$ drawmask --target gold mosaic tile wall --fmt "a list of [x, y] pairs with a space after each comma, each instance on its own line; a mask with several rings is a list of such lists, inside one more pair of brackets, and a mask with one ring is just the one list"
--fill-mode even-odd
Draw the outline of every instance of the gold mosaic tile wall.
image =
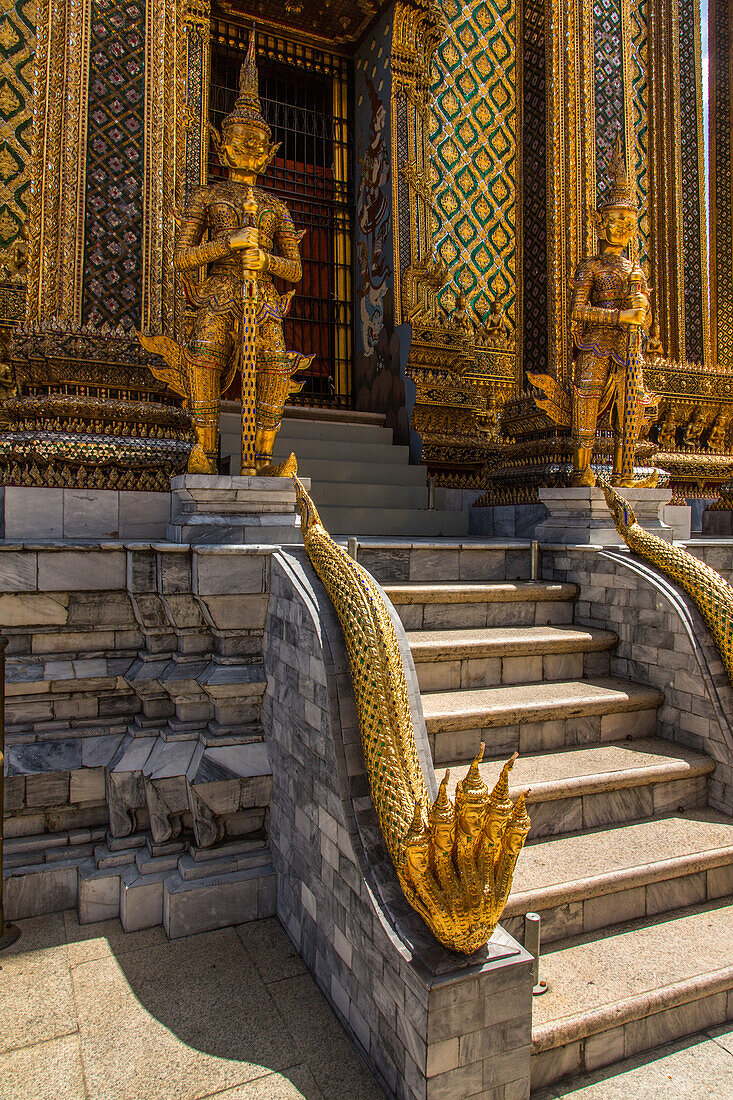
[[0, 19], [0, 263], [11, 256], [11, 247], [18, 238], [22, 224], [25, 220], [30, 182], [30, 156], [33, 97], [33, 61], [35, 45], [36, 0], [11, 0]]
[[433, 115], [432, 140], [435, 150], [435, 206], [438, 218], [436, 249], [448, 269], [448, 282], [440, 297], [443, 307], [452, 308], [455, 288], [460, 285], [479, 318], [487, 314], [492, 298], [500, 299], [506, 316], [515, 325], [516, 277], [516, 167], [517, 145], [516, 76], [516, 6], [514, 0], [470, 0], [462, 5], [458, 0], [442, 0], [442, 9], [449, 31], [437, 50], [433, 62]]

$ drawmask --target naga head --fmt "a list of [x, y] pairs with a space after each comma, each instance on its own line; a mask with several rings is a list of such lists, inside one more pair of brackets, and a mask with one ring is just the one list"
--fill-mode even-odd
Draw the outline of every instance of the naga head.
[[628, 529], [637, 522], [635, 513], [626, 500], [611, 487], [607, 480], [599, 476], [596, 481], [603, 490], [608, 508], [611, 512], [617, 531], [623, 536]]
[[404, 857], [406, 871], [415, 886], [429, 872], [430, 834], [424, 822], [422, 803], [416, 802], [413, 819], [405, 838]]
[[456, 803], [458, 827], [461, 833], [466, 837], [476, 837], [481, 830], [483, 824], [489, 797], [488, 789], [481, 777], [478, 766], [482, 759], [485, 745], [482, 741], [478, 755], [471, 764], [468, 774], [458, 785], [456, 791]]
[[499, 778], [488, 800], [488, 808], [485, 826], [485, 832], [491, 844], [496, 848], [498, 844], [514, 805], [509, 793], [508, 774], [519, 754], [515, 752], [503, 767]]
[[322, 526], [319, 514], [313, 501], [309, 495], [305, 490], [300, 480], [296, 474], [291, 474], [295, 486], [296, 496], [296, 500], [299, 508], [301, 520], [301, 530], [304, 540], [311, 529], [318, 525]]
[[447, 769], [440, 786], [438, 796], [429, 813], [429, 827], [434, 850], [441, 854], [451, 852], [455, 841], [455, 809], [447, 793], [447, 786], [451, 770]]

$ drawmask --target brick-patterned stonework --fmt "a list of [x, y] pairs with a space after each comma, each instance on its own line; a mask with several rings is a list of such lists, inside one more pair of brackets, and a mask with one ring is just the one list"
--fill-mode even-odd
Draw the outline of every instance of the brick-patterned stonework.
[[[272, 560], [271, 597], [264, 647], [269, 686], [263, 708], [273, 773], [270, 844], [278, 879], [278, 915], [338, 1015], [388, 1094], [404, 1100], [483, 1097], [528, 1098], [531, 1013], [531, 958], [504, 930], [498, 928], [485, 955], [464, 959], [440, 947], [405, 901], [394, 871], [385, 854], [368, 790], [344, 640], [335, 613], [302, 552], [276, 554]], [[435, 789], [413, 665], [402, 626], [395, 620], [406, 668], [418, 749], [431, 791]]]
[[[709, 778], [709, 804], [729, 814], [733, 813], [733, 729], [728, 718], [733, 712], [733, 692], [712, 639], [692, 600], [658, 571], [623, 549], [542, 549], [543, 578], [579, 584], [581, 592], [576, 606], [575, 623], [616, 631], [620, 643], [611, 658], [610, 674], [652, 685], [663, 691], [665, 699], [658, 716], [658, 734], [708, 755], [716, 761], [715, 773]], [[711, 547], [697, 554], [728, 578], [731, 574], [732, 552], [721, 547], [716, 555]]]
[[167, 543], [99, 543], [83, 546], [61, 543], [0, 547], [0, 614], [8, 640], [6, 721], [8, 774], [6, 790], [6, 914], [13, 918], [78, 906], [82, 922], [120, 915], [127, 930], [163, 923], [171, 937], [274, 913], [274, 876], [264, 838], [272, 779], [259, 714], [265, 687], [262, 640], [268, 601], [269, 552], [267, 548], [177, 547]]

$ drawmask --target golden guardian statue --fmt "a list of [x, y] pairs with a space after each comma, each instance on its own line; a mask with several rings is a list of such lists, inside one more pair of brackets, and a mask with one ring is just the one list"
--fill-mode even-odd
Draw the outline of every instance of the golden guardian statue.
[[282, 324], [295, 291], [279, 294], [272, 279], [276, 277], [295, 285], [303, 276], [299, 247], [302, 234], [296, 231], [286, 203], [256, 186], [257, 179], [271, 162], [279, 146], [273, 144], [271, 131], [261, 112], [253, 34], [241, 69], [238, 99], [215, 136], [218, 156], [228, 171], [228, 180], [195, 189], [182, 220], [174, 253], [174, 268], [181, 276], [186, 300], [195, 310], [192, 336], [187, 347], [163, 336], [139, 336], [145, 348], [164, 357], [168, 368], [154, 368], [154, 373], [185, 398], [193, 415], [195, 440], [188, 462], [188, 473], [217, 473], [219, 401], [239, 370], [242, 390], [241, 475], [280, 473], [270, 462], [286, 399], [304, 386], [292, 376], [309, 365], [313, 358], [286, 349]]
[[600, 252], [580, 263], [574, 275], [571, 313], [573, 337], [577, 352], [574, 368], [572, 404], [573, 486], [593, 486], [595, 477], [590, 465], [600, 412], [609, 408], [614, 436], [613, 482], [620, 485], [633, 485], [633, 456], [641, 425], [643, 405], [648, 399], [644, 392], [641, 328], [650, 327], [651, 317], [649, 291], [644, 274], [635, 259], [624, 255], [628, 247], [634, 258], [638, 218], [636, 201], [625, 169], [621, 140], [618, 136], [609, 164], [610, 183], [605, 199], [599, 203], [595, 218], [600, 241]]

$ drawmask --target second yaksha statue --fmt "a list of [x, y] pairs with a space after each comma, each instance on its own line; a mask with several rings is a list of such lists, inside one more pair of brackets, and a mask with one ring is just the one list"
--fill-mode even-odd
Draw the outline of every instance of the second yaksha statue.
[[[623, 254], [637, 234], [637, 207], [624, 165], [620, 139], [613, 151], [609, 168], [610, 182], [604, 199], [597, 207], [596, 222], [600, 244], [599, 253], [580, 263], [574, 275], [571, 315], [573, 337], [577, 351], [574, 368], [572, 405], [573, 485], [590, 486], [596, 484], [591, 462], [600, 411], [609, 406], [615, 441], [613, 479], [615, 484], [633, 484], [633, 449], [638, 437], [644, 398], [640, 331], [651, 324], [649, 291], [644, 273], [635, 261]], [[624, 456], [624, 445], [630, 453]]]
[[[273, 282], [274, 276], [294, 285], [302, 278], [299, 244], [303, 234], [296, 231], [286, 203], [256, 186], [257, 178], [264, 172], [279, 147], [273, 144], [271, 131], [261, 112], [253, 33], [241, 71], [238, 98], [215, 137], [219, 158], [228, 171], [228, 180], [197, 188], [190, 199], [175, 243], [174, 268], [180, 273], [187, 302], [195, 309], [192, 338], [186, 347], [164, 336], [139, 336], [145, 348], [164, 357], [168, 367], [153, 372], [185, 398], [194, 418], [195, 442], [188, 461], [188, 473], [217, 474], [219, 400], [239, 370], [242, 384], [242, 439], [241, 474], [279, 473], [270, 461], [286, 398], [303, 387], [292, 375], [309, 365], [312, 358], [285, 349], [282, 321], [288, 310], [294, 291], [280, 295]], [[189, 276], [203, 271], [203, 279], [195, 283]]]

